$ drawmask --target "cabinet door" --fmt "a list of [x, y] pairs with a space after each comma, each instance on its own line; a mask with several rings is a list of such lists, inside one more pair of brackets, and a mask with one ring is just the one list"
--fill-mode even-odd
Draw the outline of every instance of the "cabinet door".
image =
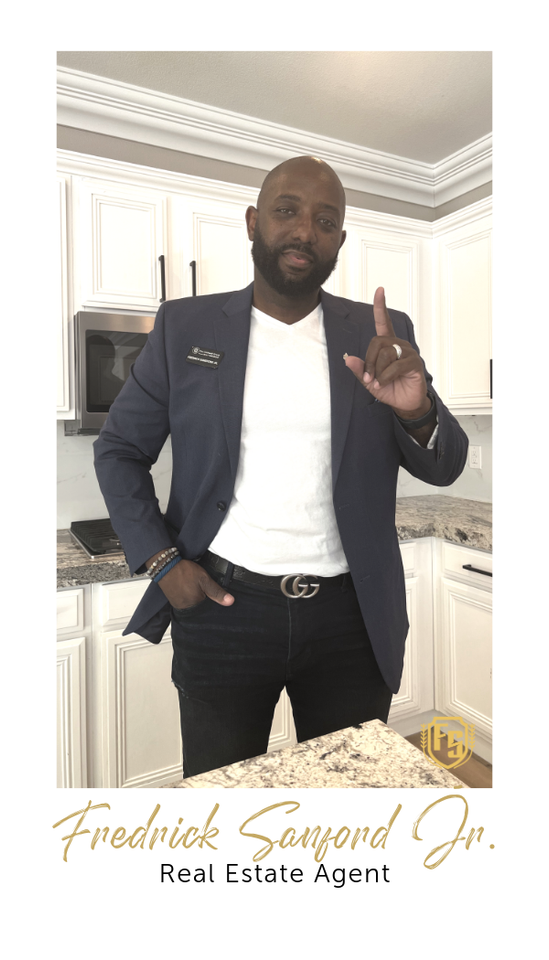
[[407, 610], [410, 627], [406, 642], [403, 672], [400, 686], [392, 701], [389, 719], [390, 724], [401, 719], [418, 715], [434, 707], [432, 608], [432, 547], [430, 538], [401, 544], [400, 548], [404, 566]]
[[291, 704], [285, 689], [282, 692], [275, 710], [269, 741], [267, 753], [294, 745], [297, 743]]
[[101, 660], [98, 711], [102, 727], [102, 743], [96, 743], [96, 750], [100, 753], [102, 770], [96, 772], [102, 780], [101, 786], [125, 788], [157, 786], [175, 781], [182, 778], [182, 763], [178, 700], [177, 692], [170, 679], [172, 654], [171, 639], [166, 635], [158, 646], [133, 634], [124, 637], [119, 631], [102, 635], [99, 639]]
[[253, 265], [245, 220], [246, 204], [241, 202], [227, 202], [196, 197], [172, 197], [173, 240], [169, 266], [171, 281], [178, 291], [174, 296], [192, 296], [192, 279], [191, 260], [196, 262], [196, 294], [200, 295], [238, 290], [248, 285], [253, 280]]
[[492, 406], [490, 364], [492, 354], [491, 339], [491, 217], [484, 217], [474, 223], [449, 232], [438, 240], [438, 248], [440, 291], [439, 309], [440, 323], [440, 371], [439, 386], [443, 399], [454, 412], [490, 412]]
[[350, 226], [344, 248], [346, 256], [342, 263], [342, 285], [345, 296], [362, 302], [372, 303], [375, 290], [380, 286], [384, 287], [388, 306], [406, 313], [412, 317], [417, 316], [419, 311], [418, 295], [419, 259], [420, 242], [412, 238], [379, 230], [375, 231], [366, 227]]
[[85, 638], [81, 637], [57, 642], [57, 787], [74, 788], [87, 786], [86, 759], [86, 696], [85, 673]]
[[72, 350], [72, 327], [69, 312], [69, 274], [67, 224], [67, 196], [68, 190], [67, 177], [57, 176], [58, 192], [57, 247], [59, 259], [59, 279], [56, 309], [57, 317], [57, 419], [67, 419], [74, 414], [74, 406], [72, 396], [72, 371], [73, 367]]
[[492, 598], [490, 590], [448, 578], [443, 576], [441, 580], [441, 635], [437, 640], [438, 655], [437, 660], [437, 708], [447, 716], [461, 716], [464, 721], [474, 724], [477, 731], [490, 741], [492, 732], [491, 660]]
[[159, 256], [165, 253], [166, 211], [167, 200], [165, 196], [152, 190], [112, 185], [106, 182], [74, 178], [76, 228], [75, 232], [77, 260], [74, 267], [78, 278], [78, 307], [93, 307], [97, 309], [118, 308], [138, 309], [153, 313], [158, 309], [161, 295]]

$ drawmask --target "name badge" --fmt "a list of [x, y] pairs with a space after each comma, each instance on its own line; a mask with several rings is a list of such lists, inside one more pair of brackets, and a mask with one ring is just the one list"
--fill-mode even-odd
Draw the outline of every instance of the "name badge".
[[192, 363], [211, 368], [216, 369], [224, 356], [224, 351], [219, 351], [210, 350], [196, 346], [192, 346], [186, 358], [187, 362]]

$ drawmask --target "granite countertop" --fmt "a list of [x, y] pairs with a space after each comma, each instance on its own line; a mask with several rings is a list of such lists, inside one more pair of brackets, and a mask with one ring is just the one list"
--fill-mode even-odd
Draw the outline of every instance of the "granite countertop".
[[[435, 537], [459, 544], [490, 552], [492, 548], [492, 504], [441, 495], [427, 495], [399, 498], [396, 502], [396, 525], [398, 537], [402, 541], [428, 537]], [[57, 588], [128, 579], [131, 575], [123, 553], [109, 555], [108, 559], [91, 560], [82, 549], [71, 538], [68, 530], [59, 530], [58, 535], [57, 572]]]
[[91, 560], [82, 547], [75, 543], [68, 530], [57, 530], [57, 588], [81, 586], [90, 583], [113, 582], [111, 581], [130, 579], [131, 575], [123, 552], [110, 554], [108, 558]]
[[399, 498], [396, 502], [396, 525], [399, 541], [416, 539], [424, 537], [434, 537], [488, 552], [492, 552], [492, 503], [483, 502], [440, 495], [428, 495]]
[[378, 719], [355, 726], [287, 748], [227, 766], [167, 785], [162, 788], [239, 788], [421, 788], [470, 789], [450, 772], [430, 762], [423, 752]]

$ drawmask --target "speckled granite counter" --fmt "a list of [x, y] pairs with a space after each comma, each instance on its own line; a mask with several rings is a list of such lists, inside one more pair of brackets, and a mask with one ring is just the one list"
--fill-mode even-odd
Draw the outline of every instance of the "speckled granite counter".
[[79, 586], [91, 583], [109, 582], [119, 580], [129, 579], [131, 575], [123, 552], [109, 555], [108, 559], [90, 559], [82, 548], [74, 542], [68, 530], [58, 530], [57, 535], [57, 588]]
[[379, 720], [374, 720], [356, 727], [352, 727], [284, 749], [217, 769], [197, 776], [169, 784], [164, 788], [239, 788], [423, 788], [468, 789], [461, 781], [448, 771], [429, 762], [421, 751]]
[[462, 545], [490, 552], [492, 551], [492, 504], [441, 495], [429, 495], [399, 498], [396, 502], [396, 525], [398, 537], [400, 541], [429, 537], [434, 537]]
[[[396, 502], [396, 526], [399, 539], [403, 541], [425, 537], [435, 537], [482, 550], [492, 551], [492, 504], [438, 495], [400, 498]], [[75, 544], [67, 530], [60, 530], [58, 536], [57, 587], [72, 587], [86, 584], [128, 579], [130, 575], [123, 553], [110, 555], [109, 559], [91, 560], [80, 547]]]

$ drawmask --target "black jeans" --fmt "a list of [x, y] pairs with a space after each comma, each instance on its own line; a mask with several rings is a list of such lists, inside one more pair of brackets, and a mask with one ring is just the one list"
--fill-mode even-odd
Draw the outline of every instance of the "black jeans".
[[[173, 663], [172, 678], [179, 692], [183, 753], [183, 777], [188, 777], [266, 752], [274, 710], [284, 686], [291, 702], [298, 741], [306, 740], [373, 719], [387, 720], [392, 694], [381, 676], [367, 634], [350, 574], [320, 580], [320, 590], [315, 597], [288, 599], [279, 588], [250, 585], [232, 580], [227, 588], [235, 598], [233, 606], [224, 607], [207, 598], [197, 606], [172, 612]], [[226, 581], [203, 564], [218, 583]]]

